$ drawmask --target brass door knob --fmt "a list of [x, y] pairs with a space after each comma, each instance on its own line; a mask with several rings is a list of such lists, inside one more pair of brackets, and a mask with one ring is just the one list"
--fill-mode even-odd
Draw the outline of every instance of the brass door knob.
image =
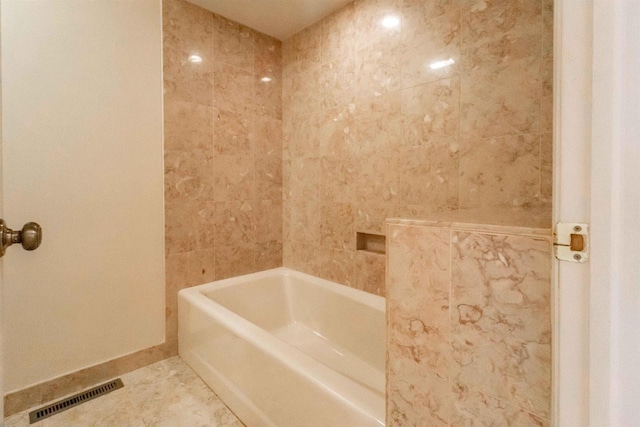
[[21, 231], [15, 231], [7, 227], [5, 221], [0, 218], [0, 257], [3, 256], [7, 248], [13, 244], [20, 243], [25, 250], [31, 251], [36, 249], [40, 246], [42, 238], [42, 229], [36, 222], [30, 222], [24, 225]]

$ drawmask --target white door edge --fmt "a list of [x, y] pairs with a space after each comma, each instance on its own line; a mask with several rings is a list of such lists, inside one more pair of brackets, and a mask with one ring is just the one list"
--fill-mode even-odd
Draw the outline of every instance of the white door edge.
[[[554, 224], [558, 222], [590, 222], [590, 145], [591, 107], [592, 9], [590, 1], [556, 0], [554, 22], [554, 184], [553, 217]], [[553, 358], [552, 423], [556, 426], [589, 426], [588, 401], [589, 342], [588, 338], [589, 282], [589, 264], [561, 263], [554, 259], [552, 279], [553, 331]]]

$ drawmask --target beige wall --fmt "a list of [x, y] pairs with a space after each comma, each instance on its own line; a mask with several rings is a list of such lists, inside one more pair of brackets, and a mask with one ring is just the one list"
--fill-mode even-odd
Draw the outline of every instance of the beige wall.
[[398, 222], [388, 225], [388, 268], [387, 299], [388, 319], [387, 426], [494, 425], [549, 426], [551, 418], [551, 230], [508, 227], [486, 227], [470, 224], [427, 225]]
[[[279, 41], [230, 21], [181, 0], [164, 0], [163, 6], [164, 60], [165, 176], [167, 289], [167, 340], [174, 343], [177, 338], [177, 292], [182, 288], [228, 277], [281, 266], [282, 260], [282, 154], [281, 53]], [[195, 53], [202, 58], [202, 63], [191, 63], [187, 58]], [[271, 82], [261, 82], [262, 77], [272, 78]]]
[[[486, 211], [480, 214], [483, 222], [499, 220], [499, 212], [518, 207], [549, 215], [551, 199], [552, 27], [552, 0], [501, 1], [359, 0], [283, 42], [284, 102], [284, 262], [287, 266], [370, 291], [367, 262], [380, 268], [381, 258], [355, 250], [355, 232], [383, 233], [384, 217], [431, 217], [434, 212], [463, 210]], [[428, 64], [452, 57], [454, 65], [433, 71]], [[386, 15], [399, 18], [399, 26], [385, 29], [380, 22]], [[468, 217], [481, 219], [475, 212]]]
[[36, 252], [24, 252], [19, 246], [10, 248], [4, 261], [4, 299], [5, 391], [9, 392], [161, 343], [164, 338], [164, 292], [162, 156], [161, 26], [160, 3], [153, 0], [125, 2], [67, 0], [63, 1], [2, 1], [2, 65], [4, 214], [9, 226], [19, 229], [27, 220], [41, 223], [44, 235], [41, 247]]

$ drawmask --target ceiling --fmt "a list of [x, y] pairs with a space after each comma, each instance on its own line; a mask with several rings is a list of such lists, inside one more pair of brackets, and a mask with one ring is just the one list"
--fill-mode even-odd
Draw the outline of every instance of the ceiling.
[[352, 1], [353, 0], [187, 0], [190, 2], [231, 20], [238, 22], [246, 26], [279, 39], [284, 40], [318, 20]]

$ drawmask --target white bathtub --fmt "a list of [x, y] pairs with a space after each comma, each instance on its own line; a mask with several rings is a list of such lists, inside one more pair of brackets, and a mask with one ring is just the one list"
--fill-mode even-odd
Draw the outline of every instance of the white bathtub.
[[385, 412], [385, 306], [383, 298], [285, 268], [279, 268], [181, 290], [179, 294], [179, 354], [221, 398], [247, 426], [308, 427], [337, 427], [384, 426]]

